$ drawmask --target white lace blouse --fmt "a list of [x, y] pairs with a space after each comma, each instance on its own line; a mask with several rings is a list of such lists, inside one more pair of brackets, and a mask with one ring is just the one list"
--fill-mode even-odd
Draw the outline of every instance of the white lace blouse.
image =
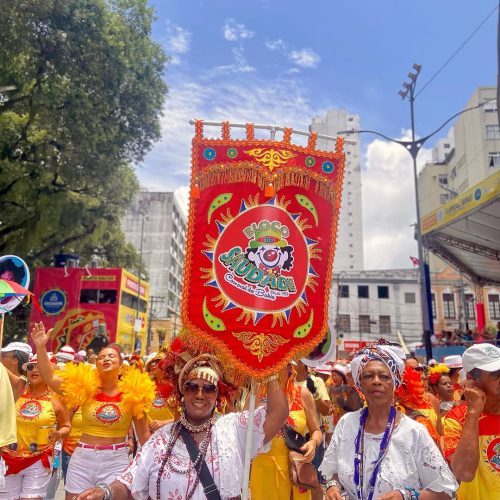
[[[394, 430], [385, 456], [382, 461], [375, 487], [374, 498], [395, 489], [410, 487], [418, 490], [427, 488], [435, 492], [445, 492], [451, 497], [458, 487], [457, 483], [442, 455], [423, 425], [403, 415], [399, 424]], [[356, 489], [354, 481], [354, 470], [355, 440], [358, 432], [361, 410], [345, 415], [339, 420], [320, 468], [328, 481], [334, 473], [338, 474], [340, 482], [348, 493], [350, 500], [356, 500]], [[363, 462], [365, 466], [363, 484], [364, 488], [363, 497], [367, 498], [369, 481], [378, 455], [383, 434], [375, 435], [365, 432]]]
[[[206, 456], [206, 463], [223, 500], [239, 496], [242, 488], [244, 460], [248, 412], [226, 414], [217, 419], [212, 430], [212, 437]], [[161, 463], [166, 451], [173, 424], [167, 424], [152, 435], [130, 465], [121, 475], [118, 480], [127, 486], [136, 500], [157, 499], [157, 479]], [[184, 500], [196, 480], [196, 472], [192, 471], [188, 474], [179, 474], [165, 466], [160, 485], [160, 500]], [[259, 452], [263, 451], [264, 432], [263, 427], [267, 410], [261, 406], [255, 410], [252, 443], [252, 458]], [[175, 443], [170, 460], [174, 463], [176, 470], [185, 471], [189, 468], [190, 460], [188, 452], [181, 437]], [[207, 500], [200, 482], [191, 498], [195, 500]]]

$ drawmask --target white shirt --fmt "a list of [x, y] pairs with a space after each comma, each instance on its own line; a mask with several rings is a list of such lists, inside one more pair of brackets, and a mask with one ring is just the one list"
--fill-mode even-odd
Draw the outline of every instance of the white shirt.
[[[427, 488], [435, 492], [445, 492], [450, 496], [459, 487], [441, 453], [423, 425], [403, 415], [399, 424], [393, 431], [386, 454], [382, 461], [375, 485], [374, 498], [396, 489], [411, 487], [419, 490]], [[349, 499], [353, 500], [357, 499], [354, 478], [354, 470], [355, 440], [358, 432], [361, 410], [346, 414], [339, 420], [320, 468], [328, 481], [336, 473], [340, 482], [349, 495]], [[376, 461], [378, 457], [383, 434], [375, 435], [365, 432], [364, 439], [364, 462], [363, 497], [367, 499], [369, 488], [369, 481]]]
[[[205, 459], [206, 463], [223, 500], [241, 495], [248, 412], [227, 414], [218, 418], [213, 427], [211, 441]], [[167, 424], [156, 431], [144, 445], [131, 464], [118, 479], [130, 490], [134, 499], [145, 500], [149, 497], [156, 500], [157, 496], [156, 483], [162, 460], [165, 455], [173, 424]], [[196, 480], [196, 472], [192, 471], [188, 474], [180, 474], [173, 471], [166, 464], [160, 483], [160, 500], [184, 500]], [[252, 458], [259, 452], [265, 451], [262, 447], [264, 439], [263, 425], [266, 417], [266, 408], [260, 407], [255, 410], [252, 440]], [[191, 463], [189, 454], [182, 439], [178, 438], [174, 446], [170, 459], [177, 470], [186, 471]], [[194, 500], [207, 500], [200, 481], [192, 498]]]

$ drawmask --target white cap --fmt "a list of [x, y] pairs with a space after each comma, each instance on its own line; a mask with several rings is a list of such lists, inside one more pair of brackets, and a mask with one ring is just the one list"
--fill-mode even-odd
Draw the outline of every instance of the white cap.
[[436, 360], [433, 358], [432, 358], [427, 362], [428, 366], [433, 366], [438, 364], [437, 360]]
[[32, 355], [32, 349], [30, 345], [26, 343], [20, 342], [12, 342], [5, 346], [6, 347], [1, 348], [1, 352], [4, 353], [16, 351], [22, 352], [30, 356]]
[[462, 368], [463, 366], [462, 356], [458, 355], [450, 355], [444, 357], [443, 362], [449, 368]]
[[74, 361], [75, 357], [75, 352], [73, 348], [71, 346], [65, 345], [56, 353], [56, 357], [57, 361]]
[[332, 366], [327, 364], [323, 364], [314, 368], [314, 370], [318, 373], [325, 375], [331, 375], [332, 367]]
[[335, 371], [344, 375], [345, 377], [349, 372], [347, 366], [337, 363], [330, 369], [333, 371]]
[[463, 368], [466, 373], [470, 372], [472, 369], [477, 368], [485, 371], [492, 372], [500, 370], [500, 348], [488, 343], [478, 344], [472, 346], [465, 351], [463, 355]]
[[81, 357], [86, 358], [87, 356], [87, 352], [84, 350], [80, 350], [78, 353]]

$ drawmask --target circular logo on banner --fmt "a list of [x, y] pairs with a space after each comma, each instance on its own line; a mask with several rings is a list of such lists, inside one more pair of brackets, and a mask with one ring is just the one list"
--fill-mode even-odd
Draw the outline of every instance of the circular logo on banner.
[[43, 293], [40, 299], [40, 304], [44, 312], [48, 315], [57, 315], [65, 309], [67, 301], [66, 296], [64, 292], [58, 289], [50, 289]]
[[[28, 267], [22, 258], [13, 255], [7, 255], [0, 257], [0, 279], [11, 281], [16, 283], [27, 289], [30, 283], [30, 275]], [[25, 296], [11, 296], [0, 300], [0, 311], [4, 313], [12, 310], [21, 303]]]
[[19, 413], [23, 418], [28, 419], [33, 419], [39, 416], [42, 411], [42, 406], [39, 402], [34, 400], [30, 400], [23, 404], [19, 409]]
[[214, 268], [217, 285], [228, 301], [244, 309], [270, 314], [292, 308], [304, 291], [307, 281], [309, 265], [308, 245], [301, 230], [286, 210], [276, 205], [260, 205], [246, 210], [238, 215], [228, 224], [220, 235], [215, 246], [214, 257]]
[[487, 458], [489, 463], [497, 473], [500, 473], [500, 438], [493, 438], [489, 444], [486, 451]]
[[115, 404], [111, 403], [106, 403], [97, 408], [96, 413], [96, 417], [100, 422], [107, 423], [114, 423], [119, 420], [121, 416], [121, 412], [119, 406]]

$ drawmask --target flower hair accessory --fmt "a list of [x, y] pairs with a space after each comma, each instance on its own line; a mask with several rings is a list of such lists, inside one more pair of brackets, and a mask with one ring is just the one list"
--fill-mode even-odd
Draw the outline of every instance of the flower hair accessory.
[[442, 363], [438, 364], [430, 367], [428, 371], [430, 384], [435, 385], [439, 384], [438, 383], [440, 378], [444, 375], [448, 375], [450, 372], [450, 368], [446, 365]]

